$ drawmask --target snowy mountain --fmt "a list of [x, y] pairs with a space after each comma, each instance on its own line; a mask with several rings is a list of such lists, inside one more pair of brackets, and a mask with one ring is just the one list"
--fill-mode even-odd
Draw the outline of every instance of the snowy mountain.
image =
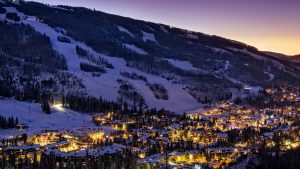
[[139, 104], [151, 108], [161, 108], [180, 113], [199, 108], [204, 105], [232, 99], [238, 94], [248, 94], [257, 91], [263, 87], [275, 84], [300, 83], [300, 73], [299, 63], [292, 62], [274, 57], [258, 50], [254, 47], [238, 42], [220, 37], [185, 30], [165, 25], [136, 20], [83, 8], [63, 6], [50, 6], [33, 2], [24, 2], [14, 3], [2, 0], [0, 4], [0, 33], [7, 36], [1, 37], [0, 49], [2, 58], [0, 77], [3, 83], [0, 95], [6, 96], [15, 96], [22, 99], [40, 100], [41, 96], [32, 96], [24, 91], [38, 90], [53, 93], [56, 99], [69, 93], [85, 96], [90, 96], [116, 102], [125, 102], [131, 105]]

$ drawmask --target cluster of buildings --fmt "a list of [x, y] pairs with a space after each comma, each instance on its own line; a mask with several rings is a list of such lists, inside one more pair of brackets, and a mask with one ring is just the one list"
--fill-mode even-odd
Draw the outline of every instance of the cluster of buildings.
[[[299, 122], [300, 104], [299, 100], [300, 94], [299, 89], [295, 88], [271, 88], [265, 90], [265, 107], [255, 107], [247, 105], [236, 105], [233, 103], [224, 103], [212, 109], [188, 113], [183, 115], [179, 115], [167, 112], [162, 113], [152, 112], [137, 114], [125, 114], [110, 112], [98, 114], [93, 116], [93, 122], [99, 127], [82, 127], [64, 131], [47, 131], [26, 137], [24, 135], [16, 138], [12, 141], [1, 141], [0, 148], [1, 153], [0, 158], [9, 158], [8, 154], [18, 154], [20, 159], [25, 156], [40, 159], [39, 154], [54, 155], [62, 157], [82, 158], [87, 156], [92, 157], [109, 156], [126, 152], [130, 152], [136, 159], [136, 164], [137, 168], [160, 167], [176, 168], [185, 167], [204, 166], [214, 168], [219, 168], [232, 165], [244, 158], [255, 153], [263, 146], [267, 148], [279, 147], [281, 152], [300, 147], [300, 135]], [[276, 136], [281, 138], [280, 144], [275, 140]]]

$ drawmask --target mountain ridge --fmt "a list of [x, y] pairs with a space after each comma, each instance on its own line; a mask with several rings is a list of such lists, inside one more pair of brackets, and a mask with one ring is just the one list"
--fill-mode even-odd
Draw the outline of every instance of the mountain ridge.
[[[210, 34], [204, 33], [200, 31], [190, 30], [185, 28], [179, 27], [174, 26], [158, 22], [149, 21], [131, 17], [125, 16], [120, 15], [106, 12], [99, 10], [92, 9], [87, 7], [76, 7], [65, 5], [49, 5], [49, 7], [57, 7], [57, 9], [72, 8], [80, 8], [85, 9], [96, 12], [100, 12], [104, 14], [105, 15], [109, 15], [117, 17], [121, 17], [125, 19], [133, 20], [142, 22], [164, 26], [171, 28], [179, 29], [180, 30], [191, 33], [198, 33], [207, 36], [209, 36], [223, 39], [224, 40], [233, 42], [231, 43], [236, 43], [241, 45], [245, 47], [249, 47], [250, 49], [254, 51], [259, 52], [259, 54], [264, 55], [268, 57], [272, 56], [272, 54], [278, 54], [288, 56], [290, 55], [288, 55], [273, 51], [268, 51], [258, 50], [258, 48], [254, 45], [250, 45], [244, 42], [237, 40], [220, 36], [221, 35]], [[299, 57], [300, 55], [300, 54], [298, 55], [294, 55], [291, 57]], [[271, 55], [265, 55], [267, 52], [267, 54], [269, 53]], [[37, 3], [39, 2], [34, 2]]]
[[275, 57], [279, 59], [289, 61], [289, 62], [300, 63], [300, 54], [298, 55], [286, 55], [281, 53], [271, 52], [264, 52]]
[[257, 50], [256, 48], [236, 41], [212, 35], [175, 28], [165, 25], [142, 21], [109, 14], [80, 7], [58, 6], [49, 6], [34, 2], [20, 2], [20, 4], [10, 3], [4, 7], [8, 12], [15, 13], [20, 20], [13, 21], [3, 15], [3, 20], [16, 24], [26, 24], [50, 39], [53, 50], [63, 56], [66, 60], [68, 77], [72, 77], [69, 83], [77, 83], [73, 91], [69, 91], [61, 83], [61, 78], [56, 79], [51, 90], [59, 96], [72, 92], [77, 94], [103, 98], [113, 101], [127, 102], [132, 105], [139, 104], [153, 108], [161, 108], [182, 113], [203, 106], [234, 99], [239, 95], [246, 95], [257, 92], [264, 87], [275, 84], [292, 83], [299, 82], [299, 73], [298, 63], [289, 62]]

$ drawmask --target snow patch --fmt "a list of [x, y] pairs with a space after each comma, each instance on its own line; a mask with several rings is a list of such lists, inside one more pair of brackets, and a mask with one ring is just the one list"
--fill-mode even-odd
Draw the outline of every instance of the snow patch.
[[188, 37], [192, 39], [198, 40], [199, 37], [197, 37], [199, 36], [194, 34], [188, 33], [187, 36]]
[[66, 8], [64, 8], [60, 6], [53, 5], [49, 5], [48, 7], [56, 9], [68, 11], [73, 11]]
[[166, 60], [171, 64], [176, 67], [183, 70], [189, 70], [198, 71], [199, 69], [195, 67], [188, 61], [183, 61], [172, 59], [164, 59]]
[[163, 108], [167, 110], [173, 111], [177, 113], [181, 113], [181, 114], [191, 110], [197, 109], [197, 108], [201, 107], [201, 105], [195, 101], [193, 97], [183, 90], [181, 85], [172, 85], [166, 80], [159, 79], [154, 77], [153, 79], [150, 79], [151, 83], [159, 83], [164, 85], [168, 92], [168, 96], [169, 96], [168, 100], [157, 100], [153, 93], [145, 83], [146, 82], [140, 81], [134, 81], [133, 84], [135, 88], [139, 91], [146, 101], [148, 106], [152, 108], [159, 108], [157, 109]]
[[227, 60], [226, 59], [224, 67], [224, 71], [228, 70], [230, 66], [231, 66], [229, 61]]
[[249, 90], [251, 94], [252, 93], [257, 93], [264, 88], [260, 87], [262, 86], [253, 86], [245, 85], [244, 88], [245, 90]]
[[265, 72], [267, 71], [263, 72], [268, 75], [269, 75], [269, 81], [270, 81], [274, 80], [275, 76], [275, 75], [269, 72]]
[[236, 52], [239, 52], [250, 55], [251, 56], [258, 60], [260, 60], [267, 59], [265, 57], [258, 55], [248, 51], [247, 49], [238, 49], [230, 47], [227, 47], [227, 48]]
[[169, 31], [164, 27], [166, 26], [160, 25], [161, 30], [166, 33], [169, 34]]
[[19, 12], [15, 9], [17, 8], [11, 7], [5, 7], [6, 11], [6, 13], [17, 13]]
[[34, 16], [26, 16], [26, 20], [35, 21], [37, 21], [37, 18]]
[[134, 37], [134, 35], [128, 30], [121, 26], [117, 26], [117, 27], [120, 32], [122, 32], [126, 33], [132, 37]]
[[153, 33], [149, 33], [142, 31], [143, 37], [143, 41], [146, 42], [147, 40], [152, 41], [157, 43], [155, 36]]
[[226, 78], [232, 82], [233, 83], [238, 84], [243, 86], [243, 89], [249, 91], [251, 93], [255, 94], [259, 92], [259, 91], [263, 89], [261, 86], [251, 86], [242, 82], [238, 80], [227, 76]]
[[214, 72], [217, 73], [221, 73], [227, 71], [230, 67], [231, 66], [229, 61], [227, 60], [226, 60], [223, 68], [222, 68]]
[[24, 14], [17, 11], [16, 8], [12, 7], [3, 7], [7, 10], [5, 11], [7, 12], [3, 14], [0, 14], [0, 20], [3, 21], [5, 20], [9, 22], [10, 23], [12, 23], [15, 24], [19, 22], [15, 21], [9, 19], [6, 19], [6, 13], [12, 13], [18, 13], [16, 14], [20, 17], [20, 21], [21, 20], [25, 18], [25, 15]]
[[0, 21], [4, 21], [6, 17], [6, 15], [4, 14], [0, 14]]
[[216, 52], [223, 53], [231, 54], [231, 53], [223, 49], [218, 48], [214, 48], [212, 47], [211, 49]]
[[126, 48], [132, 51], [138, 53], [136, 54], [144, 55], [148, 55], [148, 53], [142, 49], [139, 48], [134, 45], [130, 44], [123, 44]]
[[147, 27], [150, 31], [155, 32], [155, 31], [151, 26], [145, 25], [143, 26]]

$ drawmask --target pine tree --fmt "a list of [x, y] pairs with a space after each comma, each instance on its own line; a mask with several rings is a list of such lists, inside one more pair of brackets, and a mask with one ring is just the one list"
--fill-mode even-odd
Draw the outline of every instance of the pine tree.
[[17, 117], [15, 119], [15, 126], [19, 124], [19, 121]]
[[50, 106], [48, 102], [46, 102], [46, 101], [42, 103], [41, 107], [43, 111], [47, 114], [51, 114]]

